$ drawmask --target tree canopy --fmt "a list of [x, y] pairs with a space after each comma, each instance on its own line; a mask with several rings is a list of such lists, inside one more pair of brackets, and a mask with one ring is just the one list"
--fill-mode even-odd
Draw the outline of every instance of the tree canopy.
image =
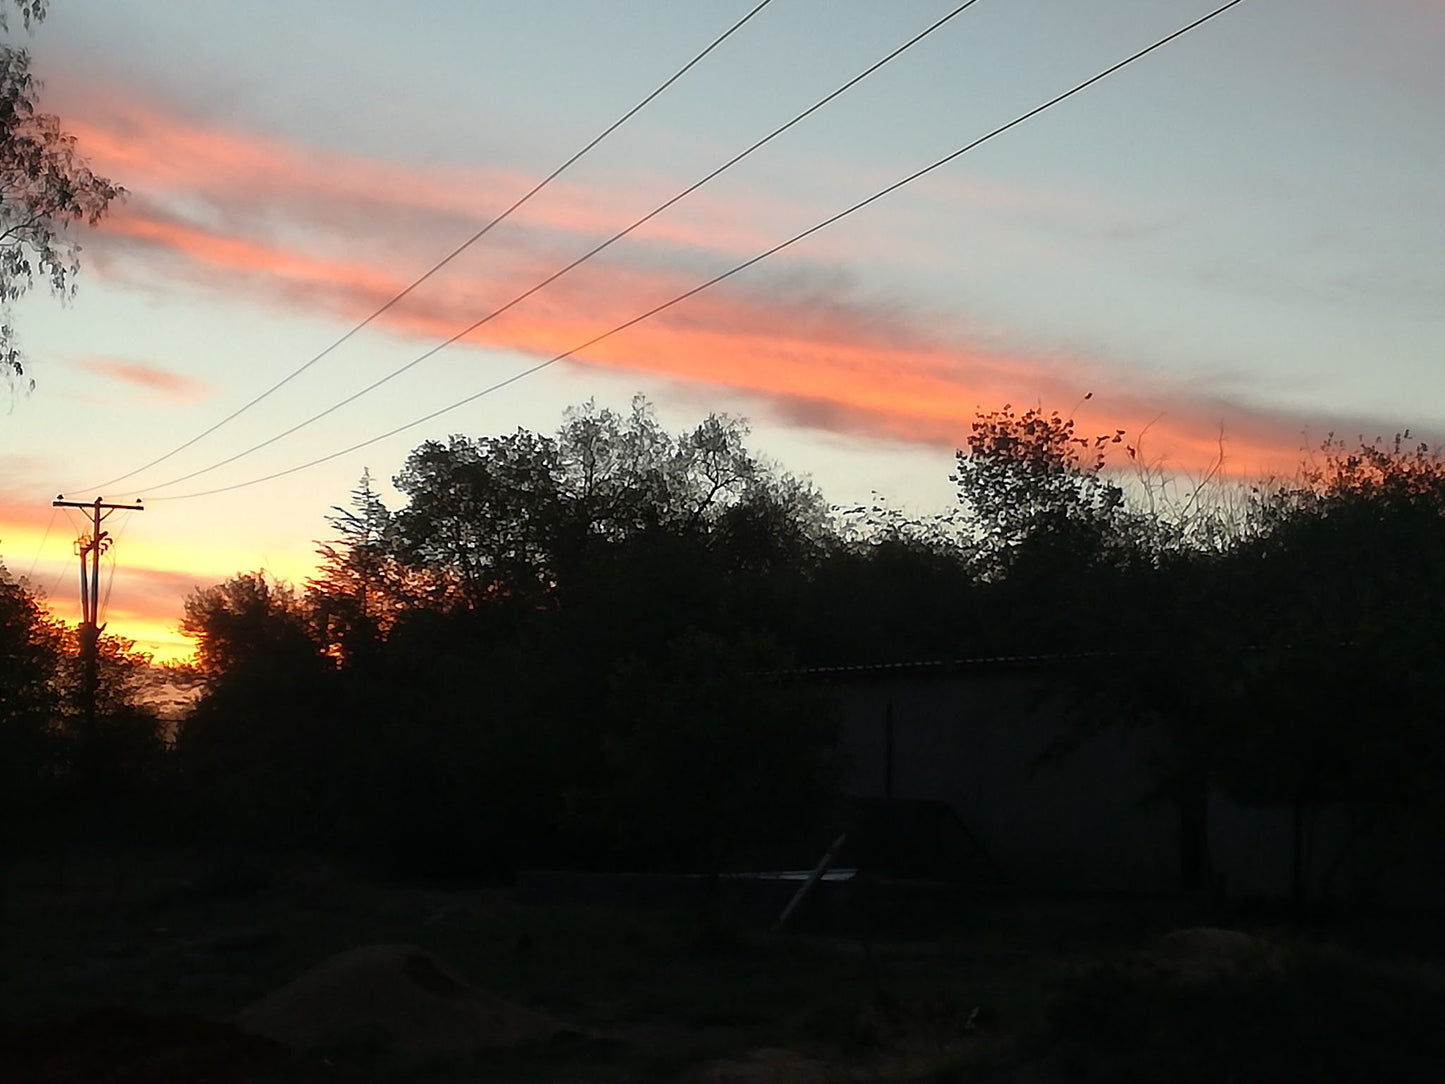
[[[195, 638], [204, 691], [181, 730], [171, 764], [201, 822], [348, 848], [400, 870], [509, 869], [522, 862], [722, 866], [827, 802], [834, 759], [830, 708], [794, 680], [801, 669], [1011, 655], [1047, 656], [1070, 686], [1081, 742], [1102, 729], [1147, 728], [1153, 753], [1150, 798], [1178, 807], [1184, 884], [1207, 885], [1209, 796], [1296, 810], [1297, 883], [1304, 892], [1307, 811], [1341, 809], [1360, 830], [1430, 814], [1445, 756], [1436, 718], [1445, 687], [1438, 661], [1445, 637], [1445, 459], [1409, 441], [1327, 445], [1293, 481], [1263, 485], [1196, 530], [1204, 497], [1153, 502], [1107, 461], [1124, 434], [1080, 437], [1072, 420], [1038, 410], [981, 414], [957, 460], [958, 512], [916, 520], [886, 506], [829, 509], [814, 487], [750, 451], [744, 423], [719, 414], [672, 434], [641, 399], [622, 412], [586, 403], [566, 413], [556, 431], [428, 441], [413, 450], [393, 479], [399, 499], [391, 509], [369, 473], [330, 515], [317, 573], [301, 588], [252, 571], [190, 595], [182, 629]], [[119, 724], [134, 702], [134, 659], [118, 646], [104, 666], [116, 696], [102, 701], [110, 729], [85, 735], [67, 707], [68, 640], [21, 585], [0, 578], [0, 738], [28, 780], [102, 778], [101, 759], [154, 774], [153, 749]]]

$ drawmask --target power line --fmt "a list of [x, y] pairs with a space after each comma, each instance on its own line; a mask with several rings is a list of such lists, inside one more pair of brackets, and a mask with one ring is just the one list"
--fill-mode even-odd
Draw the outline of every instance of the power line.
[[755, 6], [682, 67], [504, 210], [488, 222], [424, 273], [346, 332], [289, 374], [213, 425], [161, 456], [138, 468], [96, 486], [78, 487], [83, 490], [104, 490], [168, 460], [218, 430], [267, 398], [315, 365], [405, 298], [530, 200], [549, 184], [655, 99], [773, 1], [761, 0]]
[[117, 556], [113, 549], [103, 554], [102, 559], [106, 568], [106, 584], [101, 594], [96, 619], [102, 626], [105, 622], [100, 622], [100, 615], [108, 612], [109, 605], [117, 563]]
[[106, 584], [97, 614], [97, 622], [100, 614], [108, 611], [117, 565], [116, 550], [134, 516], [133, 510], [126, 510], [126, 514], [121, 518], [114, 536], [114, 544], [105, 554], [108, 567]]
[[405, 424], [340, 450], [295, 466], [246, 481], [197, 492], [153, 499], [158, 501], [191, 499], [229, 492], [281, 478], [339, 458], [402, 433], [466, 405], [593, 346], [737, 274], [866, 207], [1055, 106], [1241, 4], [1245, 0], [1228, 0], [1228, 2], [1056, 96], [954, 151], [805, 230], [720, 274], [568, 350], [542, 361], [490, 386]]
[[978, 0], [967, 0], [851, 79], [629, 225], [612, 235], [566, 265], [419, 356], [316, 414], [256, 444], [208, 466], [159, 484], [152, 489], [163, 489], [217, 470], [281, 440], [361, 398], [427, 360], [559, 279], [667, 210], [868, 77], [972, 6]]
[[50, 583], [49, 587], [44, 591], [43, 598], [47, 600], [53, 597], [62, 579], [69, 575], [71, 566], [76, 555], [72, 552], [72, 558], [67, 560]]
[[33, 560], [24, 578], [27, 582], [31, 580], [38, 562], [44, 551], [55, 522], [60, 510], [53, 507], [51, 514]]
[[[63, 578], [69, 574], [71, 559], [76, 558], [76, 551], [72, 546], [70, 557], [65, 560], [60, 570], [56, 574], [45, 591], [45, 595], [47, 599], [53, 596]], [[73, 518], [67, 510], [66, 517], [74, 533], [80, 533]]]
[[[72, 561], [78, 556], [76, 550], [72, 545], [70, 558], [67, 558], [48, 586], [44, 591], [44, 596], [47, 600], [53, 597], [62, 579], [69, 575]], [[73, 532], [78, 535], [83, 533], [83, 528], [78, 527], [69, 510], [63, 508], [59, 510], [64, 512]]]
[[[82, 523], [78, 523], [73, 512], [67, 507], [60, 507], [70, 525], [72, 532], [78, 536], [84, 533], [86, 528]], [[52, 506], [56, 508], [61, 506]]]

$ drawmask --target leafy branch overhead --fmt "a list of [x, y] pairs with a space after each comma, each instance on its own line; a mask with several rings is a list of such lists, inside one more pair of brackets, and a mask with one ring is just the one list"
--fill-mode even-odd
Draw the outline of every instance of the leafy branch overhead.
[[[125, 190], [91, 169], [72, 134], [65, 132], [58, 117], [38, 110], [39, 83], [31, 71], [29, 50], [8, 44], [0, 44], [0, 367], [11, 381], [25, 373], [25, 359], [17, 343], [10, 307], [41, 279], [62, 302], [74, 294], [74, 279], [79, 270], [81, 246], [68, 232], [72, 225], [96, 225]], [[27, 29], [45, 16], [45, 0], [27, 0], [15, 4]], [[0, 7], [0, 29], [9, 28], [4, 9]]]

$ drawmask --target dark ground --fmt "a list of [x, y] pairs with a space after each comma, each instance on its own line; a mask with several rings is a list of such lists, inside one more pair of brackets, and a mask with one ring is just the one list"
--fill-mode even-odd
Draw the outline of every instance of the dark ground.
[[[1445, 1061], [1445, 972], [1402, 922], [1294, 933], [1271, 921], [1247, 922], [1248, 938], [1169, 939], [1169, 931], [1203, 924], [1198, 906], [1181, 901], [1047, 900], [984, 894], [874, 925], [873, 933], [804, 931], [782, 935], [724, 922], [703, 927], [696, 913], [604, 907], [527, 906], [507, 890], [386, 884], [343, 875], [314, 860], [146, 855], [35, 864], [9, 872], [0, 899], [0, 1082], [78, 1082], [543, 1081], [1284, 1081], [1441, 1080]], [[564, 1021], [570, 1030], [552, 1039], [442, 1062], [407, 1063], [378, 1048], [299, 1052], [238, 1032], [228, 1021], [238, 1010], [336, 952], [359, 945], [400, 942], [422, 946], [471, 984]]]

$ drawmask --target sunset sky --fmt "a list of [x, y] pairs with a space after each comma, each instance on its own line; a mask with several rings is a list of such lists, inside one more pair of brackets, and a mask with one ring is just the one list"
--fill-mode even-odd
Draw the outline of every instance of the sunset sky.
[[[175, 628], [185, 592], [255, 568], [303, 581], [330, 506], [343, 503], [365, 467], [384, 482], [424, 438], [554, 429], [564, 408], [590, 398], [617, 407], [642, 391], [674, 430], [718, 410], [750, 418], [755, 447], [848, 504], [877, 491], [919, 512], [948, 506], [952, 457], [976, 411], [1010, 403], [1075, 413], [1083, 430], [1125, 428], [1150, 458], [1180, 471], [1203, 471], [1222, 447], [1231, 473], [1287, 470], [1328, 434], [1445, 436], [1445, 0], [1249, 0], [1116, 75], [754, 267], [580, 354], [425, 423], [309, 469], [216, 495], [189, 496], [284, 471], [407, 424], [581, 343], [787, 239], [981, 136], [1217, 7], [1223, 0], [980, 0], [875, 74], [579, 269], [359, 400], [227, 466], [206, 470], [306, 420], [415, 359], [648, 212], [953, 10], [960, 0], [773, 0], [664, 94], [399, 305], [280, 390], [201, 441], [103, 491], [110, 500], [146, 499], [147, 512], [113, 517], [115, 573], [102, 619], [165, 657], [188, 650]], [[371, 0], [177, 4], [172, 0], [60, 0], [30, 40], [45, 109], [60, 115], [95, 168], [130, 191], [100, 230], [86, 231], [78, 297], [64, 307], [39, 288], [15, 310], [36, 390], [10, 396], [0, 451], [0, 558], [73, 618], [79, 515], [54, 512], [51, 498], [93, 499], [98, 485], [164, 456], [299, 368], [507, 207], [756, 5], [757, 0], [551, 0], [506, 5], [444, 0], [414, 8]]]

